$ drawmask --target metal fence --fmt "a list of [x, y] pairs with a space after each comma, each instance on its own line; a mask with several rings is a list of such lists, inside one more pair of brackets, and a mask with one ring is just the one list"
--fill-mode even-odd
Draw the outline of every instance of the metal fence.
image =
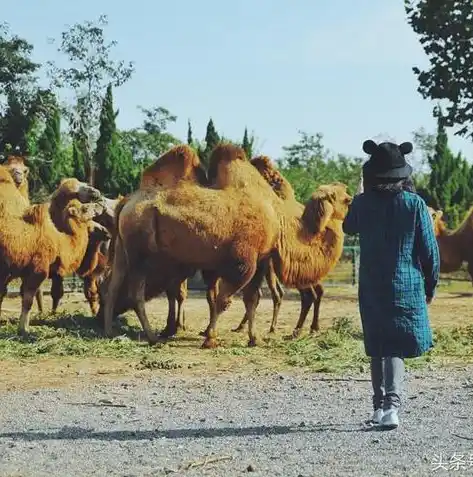
[[[341, 257], [335, 268], [328, 275], [323, 282], [325, 287], [345, 287], [356, 286], [358, 282], [359, 254], [359, 246], [345, 246]], [[458, 272], [447, 274], [441, 274], [441, 284], [448, 285], [455, 281], [471, 281], [466, 267], [462, 267]], [[83, 281], [75, 275], [73, 275], [64, 279], [64, 287], [65, 293], [78, 292], [83, 292]], [[206, 289], [200, 273], [198, 271], [195, 276], [188, 280], [188, 286], [189, 290], [202, 291]], [[9, 284], [8, 289], [9, 295], [15, 295], [19, 293], [19, 281], [15, 281]], [[49, 280], [42, 287], [45, 294], [49, 294], [51, 287]], [[267, 288], [266, 282], [263, 282], [263, 289]]]

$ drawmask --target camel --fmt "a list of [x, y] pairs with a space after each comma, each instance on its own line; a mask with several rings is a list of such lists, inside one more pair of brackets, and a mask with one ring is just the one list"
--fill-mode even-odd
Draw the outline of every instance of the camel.
[[[310, 307], [314, 302], [314, 315], [310, 332], [319, 331], [319, 316], [320, 304], [323, 294], [323, 288], [320, 282], [337, 264], [343, 251], [344, 235], [342, 228], [342, 223], [352, 199], [346, 192], [346, 184], [335, 183], [319, 187], [305, 206], [296, 202], [289, 183], [272, 165], [269, 159], [265, 157], [254, 158], [253, 163], [271, 185], [276, 193], [284, 197], [289, 216], [293, 214], [293, 218], [284, 222], [285, 226], [277, 248], [277, 254], [273, 256], [266, 277], [273, 299], [273, 317], [270, 332], [274, 332], [282, 295], [277, 288], [279, 279], [285, 287], [293, 287], [299, 290], [301, 298], [301, 310], [299, 318], [292, 336], [297, 337], [302, 329]], [[246, 313], [242, 321], [234, 331], [242, 330], [251, 312], [249, 308], [253, 303], [245, 304]]]
[[[19, 333], [24, 334], [29, 333], [29, 314], [34, 296], [44, 280], [49, 276], [56, 275], [63, 277], [78, 267], [84, 256], [88, 239], [88, 222], [103, 211], [103, 206], [100, 202], [102, 197], [98, 190], [74, 178], [62, 180], [59, 186], [53, 194], [49, 203], [39, 204], [28, 207], [21, 216], [12, 216], [7, 228], [0, 230], [0, 287], [5, 287], [5, 283], [11, 277], [22, 279], [22, 308], [19, 325]], [[3, 182], [2, 187], [15, 188], [15, 193], [19, 194], [10, 175], [8, 174], [9, 181]], [[2, 176], [0, 167], [0, 177], [6, 180], [6, 175]]]
[[[104, 208], [102, 213], [95, 217], [94, 221], [90, 223], [88, 228], [89, 234], [89, 239], [85, 255], [78, 269], [71, 271], [82, 278], [84, 287], [84, 295], [89, 304], [91, 311], [94, 316], [98, 313], [99, 302], [98, 291], [98, 286], [107, 268], [106, 259], [108, 246], [114, 226], [114, 211], [117, 204], [124, 196], [120, 196], [116, 199], [103, 198], [103, 202]], [[51, 290], [52, 302], [52, 312], [56, 314], [60, 301], [64, 295], [63, 278], [57, 275], [51, 275], [52, 286]]]
[[[3, 164], [8, 170], [23, 200], [21, 200], [16, 193], [13, 197], [8, 194], [8, 189], [3, 189], [0, 193], [0, 201], [6, 206], [3, 210], [9, 214], [20, 214], [30, 205], [29, 194], [29, 185], [28, 183], [29, 169], [25, 163], [25, 159], [20, 156], [10, 155]], [[35, 296], [39, 312], [43, 314], [43, 294], [40, 288]], [[6, 296], [8, 284], [11, 280], [8, 280], [5, 289], [0, 291], [0, 317], [4, 297]]]
[[[151, 192], [157, 189], [171, 188], [179, 184], [188, 182], [207, 185], [207, 176], [196, 153], [188, 145], [180, 145], [172, 148], [160, 157], [152, 164], [143, 170], [141, 177], [139, 190]], [[196, 270], [189, 269], [181, 276], [181, 280], [176, 282], [173, 275], [163, 275], [155, 272], [161, 268], [159, 261], [154, 263], [154, 267], [148, 266], [149, 272], [146, 277], [145, 294], [146, 301], [156, 297], [165, 291], [169, 302], [167, 325], [160, 336], [172, 336], [180, 330], [185, 330], [185, 314], [183, 303], [187, 296], [187, 279], [195, 274]], [[127, 291], [129, 287], [128, 280], [121, 285], [120, 291], [115, 300], [113, 316], [123, 313], [133, 307], [133, 302], [129, 300]], [[99, 321], [103, 321], [104, 297], [109, 286], [112, 270], [108, 266], [107, 275], [99, 286], [99, 294], [100, 304], [98, 316]], [[114, 259], [115, 238], [118, 230], [114, 230], [108, 253], [107, 261], [110, 265]], [[129, 197], [121, 199], [115, 210], [115, 224], [118, 224], [118, 217], [123, 207], [128, 202]], [[177, 317], [176, 314], [176, 302], [177, 304]]]
[[[269, 157], [265, 156], [257, 156], [250, 161], [251, 163], [271, 186], [276, 194], [286, 202], [293, 204], [295, 213], [303, 214], [304, 206], [296, 201], [295, 193], [291, 185], [274, 166]], [[295, 329], [292, 335], [297, 336], [302, 328], [311, 306], [314, 304], [314, 313], [311, 328], [311, 332], [319, 330], [319, 313], [321, 300], [324, 292], [322, 285], [320, 283], [316, 283], [307, 288], [298, 288], [301, 304], [301, 312]], [[272, 261], [269, 261], [268, 268], [265, 278], [269, 289], [273, 303], [273, 315], [269, 333], [274, 333], [275, 331], [284, 291], [277, 277]], [[248, 310], [239, 326], [231, 331], [237, 332], [242, 331], [247, 321]], [[259, 294], [261, 299], [262, 293]]]
[[[248, 161], [242, 149], [228, 145], [216, 146], [215, 155], [220, 157], [216, 168], [216, 187], [207, 187], [188, 181], [181, 181], [171, 188], [137, 190], [131, 194], [122, 208], [117, 219], [118, 232], [115, 239], [111, 278], [107, 288], [104, 309], [104, 333], [111, 336], [111, 324], [114, 304], [125, 276], [130, 277], [129, 297], [150, 343], [156, 343], [157, 337], [150, 328], [145, 309], [145, 276], [155, 263], [160, 265], [160, 273], [167, 281], [177, 275], [176, 282], [192, 275], [198, 268], [205, 274], [208, 285], [207, 297], [210, 310], [209, 330], [202, 347], [216, 347], [216, 319], [225, 310], [231, 296], [244, 288], [248, 300], [255, 300], [264, 274], [264, 264], [274, 249], [279, 235], [280, 224], [279, 211], [283, 202], [274, 193], [269, 185]], [[249, 316], [249, 346], [256, 344], [253, 316]]]
[[446, 224], [443, 219], [443, 210], [435, 210], [429, 207], [430, 215], [433, 221], [433, 227], [439, 248], [440, 256], [440, 271], [443, 273], [451, 273], [459, 270], [464, 262], [466, 262], [469, 275], [473, 283], [473, 253], [471, 245], [473, 237], [473, 207], [468, 211], [462, 223], [454, 230], [448, 230]]

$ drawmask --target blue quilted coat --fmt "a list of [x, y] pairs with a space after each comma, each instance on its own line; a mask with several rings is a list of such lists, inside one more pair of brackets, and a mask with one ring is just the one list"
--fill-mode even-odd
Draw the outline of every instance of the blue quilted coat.
[[426, 204], [421, 197], [411, 192], [401, 191], [396, 193], [390, 192], [368, 191], [355, 197], [343, 225], [344, 232], [351, 235], [359, 234], [360, 240], [359, 305], [364, 336], [365, 353], [371, 357], [399, 357], [404, 358], [417, 357], [423, 354], [433, 346], [432, 332], [429, 321], [426, 300], [426, 296], [433, 297], [438, 280], [440, 263], [439, 250]]

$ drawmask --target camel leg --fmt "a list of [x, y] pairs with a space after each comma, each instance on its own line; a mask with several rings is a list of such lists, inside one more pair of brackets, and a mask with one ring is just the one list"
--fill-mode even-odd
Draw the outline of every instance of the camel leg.
[[60, 301], [64, 294], [63, 279], [61, 276], [54, 274], [51, 277], [52, 284], [51, 288], [52, 306], [52, 313], [56, 313]]
[[271, 293], [273, 304], [273, 313], [272, 322], [270, 328], [269, 333], [274, 333], [277, 325], [277, 320], [279, 313], [282, 301], [284, 295], [284, 291], [280, 283], [274, 270], [271, 261], [271, 265], [266, 275], [266, 279]]
[[467, 265], [468, 272], [470, 276], [470, 278], [473, 285], [473, 260], [469, 262], [468, 263], [468, 267]]
[[255, 273], [250, 282], [243, 291], [243, 297], [247, 311], [248, 309], [248, 335], [249, 339], [248, 343], [248, 347], [257, 346], [258, 342], [254, 327], [255, 321], [256, 310], [260, 300], [260, 288], [265, 275], [266, 267], [266, 263], [260, 263]]
[[299, 318], [295, 328], [293, 331], [293, 337], [298, 337], [304, 325], [307, 315], [314, 300], [312, 288], [308, 289], [299, 290], [300, 295], [301, 309]]
[[38, 289], [46, 278], [46, 273], [38, 273], [23, 278], [22, 283], [23, 294], [22, 295], [22, 308], [19, 321], [19, 332], [22, 336], [29, 334], [29, 316], [33, 301]]
[[176, 325], [178, 330], [186, 331], [185, 322], [185, 312], [183, 304], [187, 297], [187, 279], [180, 284], [179, 288], [179, 292], [177, 296], [177, 306], [178, 304], [177, 313], [177, 323]]
[[146, 280], [144, 275], [133, 274], [132, 278], [130, 280], [130, 296], [134, 303], [134, 310], [138, 317], [149, 342], [151, 345], [156, 344], [159, 340], [158, 336], [152, 331], [147, 315], [145, 305], [145, 292]]
[[[3, 275], [5, 274], [0, 274], [0, 318], [1, 316], [1, 311], [4, 298], [7, 294], [8, 288], [7, 290], [8, 284], [11, 280], [11, 276], [9, 274]], [[20, 293], [21, 295], [21, 291], [20, 289]]]
[[216, 339], [216, 325], [218, 316], [226, 310], [231, 302], [231, 297], [246, 286], [256, 272], [256, 260], [251, 257], [243, 259], [236, 259], [225, 267], [225, 274], [220, 277], [224, 280], [217, 280], [215, 273], [212, 280], [206, 281], [208, 284], [207, 298], [210, 310], [210, 320], [209, 325], [206, 331], [206, 338], [202, 346], [204, 348], [214, 348], [217, 346]]
[[97, 316], [99, 309], [99, 303], [98, 288], [96, 279], [92, 276], [87, 276], [83, 278], [84, 290], [84, 294], [88, 302], [93, 316]]
[[[218, 276], [214, 272], [210, 271], [206, 271], [202, 270], [202, 277], [205, 283], [207, 288], [206, 293], [206, 297], [209, 308], [210, 318], [212, 315], [213, 311], [216, 306], [216, 297], [218, 293], [218, 282], [219, 284]], [[199, 333], [200, 337], [201, 336], [207, 337], [210, 329], [210, 323], [205, 330]]]
[[174, 288], [169, 288], [171, 289], [166, 290], [166, 293], [168, 301], [168, 310], [167, 323], [165, 327], [160, 334], [163, 337], [170, 337], [176, 335], [177, 331], [176, 320], [176, 294]]
[[312, 287], [313, 293], [314, 299], [315, 297], [314, 304], [314, 308], [313, 319], [310, 331], [311, 333], [319, 331], [319, 312], [320, 308], [321, 300], [323, 296], [324, 292], [323, 286], [320, 283], [314, 286], [316, 287]]
[[127, 264], [125, 254], [122, 243], [119, 236], [117, 236], [115, 241], [114, 250], [114, 257], [108, 284], [105, 292], [104, 303], [103, 321], [104, 331], [104, 335], [111, 338], [112, 332], [113, 317], [116, 300], [122, 284], [125, 278], [127, 271]]
[[35, 297], [39, 313], [42, 314], [43, 314], [44, 310], [43, 303], [43, 294], [42, 287], [40, 287], [37, 291]]

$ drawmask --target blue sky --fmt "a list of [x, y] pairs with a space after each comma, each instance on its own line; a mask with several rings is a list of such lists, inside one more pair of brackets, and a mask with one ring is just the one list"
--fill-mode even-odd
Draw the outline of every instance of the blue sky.
[[[340, 0], [332, 1], [234, 0], [227, 2], [212, 0], [136, 0], [132, 1], [84, 0], [79, 2], [18, 0], [2, 5], [2, 17], [15, 32], [35, 44], [35, 60], [58, 59], [54, 47], [47, 42], [48, 37], [58, 38], [65, 26], [108, 14], [107, 38], [117, 40], [116, 57], [135, 61], [136, 71], [130, 82], [114, 92], [116, 105], [120, 110], [118, 125], [123, 128], [138, 126], [142, 118], [137, 106], [163, 106], [179, 117], [177, 123], [170, 128], [172, 132], [185, 140], [188, 117], [192, 123], [195, 136], [203, 139], [208, 118], [212, 117], [219, 132], [234, 139], [242, 138], [245, 126], [255, 133], [260, 151], [275, 158], [281, 155], [281, 147], [297, 140], [297, 130], [324, 134], [324, 143], [330, 150], [351, 155], [360, 155], [363, 140], [383, 134], [401, 142], [412, 138], [412, 131], [421, 127], [435, 131], [431, 102], [423, 99], [417, 91], [417, 81], [411, 69], [415, 65], [426, 66], [427, 60], [417, 38], [406, 23], [402, 0]], [[455, 138], [452, 131], [450, 137], [453, 150], [461, 150], [473, 160], [473, 147], [470, 141]]]

